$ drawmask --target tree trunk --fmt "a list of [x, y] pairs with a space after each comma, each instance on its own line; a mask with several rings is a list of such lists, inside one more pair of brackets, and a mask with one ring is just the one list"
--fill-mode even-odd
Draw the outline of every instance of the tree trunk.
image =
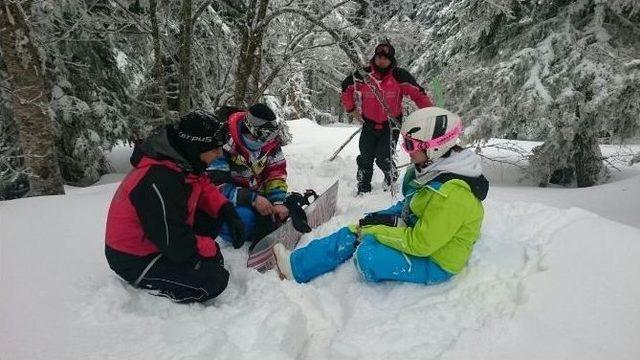
[[0, 201], [13, 199], [22, 197], [29, 189], [29, 184], [25, 169], [23, 153], [19, 143], [18, 128], [14, 118], [11, 105], [12, 101], [11, 87], [9, 82], [4, 60], [0, 55]]
[[191, 108], [190, 87], [191, 48], [192, 28], [192, 0], [183, 0], [181, 12], [181, 34], [180, 57], [180, 77], [179, 81], [180, 85], [179, 94], [179, 111], [180, 115], [184, 114]]
[[54, 131], [52, 122], [48, 115], [49, 100], [44, 85], [44, 76], [37, 51], [30, 37], [30, 31], [23, 12], [19, 5], [5, 0], [0, 0], [0, 43], [13, 93], [13, 110], [15, 119], [18, 124], [19, 136], [23, 151], [30, 184], [30, 196], [64, 194], [63, 181], [56, 157]]
[[[251, 85], [257, 90], [256, 84], [259, 80], [260, 63], [261, 63], [260, 54], [264, 30], [259, 32], [255, 32], [256, 26], [265, 16], [269, 2], [269, 0], [251, 0], [248, 6], [246, 19], [242, 32], [241, 46], [239, 52], [234, 95], [234, 100], [236, 105], [247, 105], [247, 101], [252, 96], [247, 92]], [[253, 84], [249, 83], [253, 78]]]
[[245, 20], [245, 24], [241, 24], [241, 41], [239, 49], [239, 53], [235, 79], [234, 98], [235, 105], [244, 105], [244, 101], [245, 97], [247, 84], [250, 73], [252, 57], [250, 56], [253, 39], [253, 20], [255, 12], [256, 0], [251, 0], [247, 8]]
[[256, 47], [254, 53], [254, 59], [253, 66], [249, 80], [250, 80], [244, 97], [246, 103], [250, 103], [252, 101], [248, 99], [256, 99], [256, 101], [261, 97], [256, 93], [260, 87], [260, 80], [262, 60], [262, 36], [260, 35], [256, 37]]
[[[262, 48], [264, 33], [267, 29], [263, 27], [263, 30], [254, 32], [254, 47], [252, 55], [253, 59], [252, 66], [250, 73], [250, 78], [249, 89], [244, 97], [245, 101], [246, 102], [255, 97], [260, 97], [256, 93], [259, 88], [261, 75], [262, 57]], [[257, 19], [259, 20], [265, 17], [269, 0], [260, 0], [260, 4], [258, 6], [258, 10]]]
[[585, 187], [589, 187], [595, 185], [600, 179], [604, 166], [602, 153], [596, 138], [594, 129], [595, 123], [587, 122], [579, 127], [578, 131], [573, 140], [573, 145], [575, 150], [574, 157], [575, 174], [578, 188]]
[[161, 112], [160, 116], [162, 120], [153, 125], [161, 125], [168, 122], [169, 120], [167, 97], [165, 73], [163, 62], [164, 57], [162, 53], [157, 14], [157, 0], [149, 0], [150, 7], [150, 11], [154, 49], [154, 56], [155, 60], [154, 67], [154, 71], [156, 79]]

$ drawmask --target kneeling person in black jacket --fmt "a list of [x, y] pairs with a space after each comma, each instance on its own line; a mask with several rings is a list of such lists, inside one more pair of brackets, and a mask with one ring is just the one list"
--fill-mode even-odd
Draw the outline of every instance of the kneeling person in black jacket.
[[133, 168], [121, 183], [114, 196], [109, 209], [106, 230], [106, 257], [111, 268], [120, 276], [134, 286], [155, 291], [159, 294], [180, 303], [203, 302], [218, 296], [227, 286], [229, 274], [223, 265], [223, 258], [218, 245], [212, 236], [224, 221], [230, 230], [234, 247], [242, 247], [243, 231], [242, 223], [233, 206], [210, 181], [204, 171], [207, 165], [222, 154], [221, 146], [227, 142], [229, 134], [225, 122], [217, 119], [213, 114], [200, 110], [195, 110], [184, 115], [178, 123], [160, 129], [135, 148], [131, 160]]

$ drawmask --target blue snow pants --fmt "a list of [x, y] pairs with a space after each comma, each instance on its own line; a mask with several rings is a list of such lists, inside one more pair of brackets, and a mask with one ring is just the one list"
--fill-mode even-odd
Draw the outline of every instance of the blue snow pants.
[[306, 247], [295, 250], [291, 255], [291, 262], [292, 270], [295, 280], [300, 283], [305, 283], [325, 273], [332, 271], [355, 254], [354, 261], [357, 269], [366, 281], [375, 282], [390, 280], [431, 285], [449, 280], [453, 275], [443, 269], [428, 257], [417, 257], [403, 253], [380, 243], [371, 235], [365, 235], [358, 246], [356, 236], [345, 227], [330, 235], [310, 242]]

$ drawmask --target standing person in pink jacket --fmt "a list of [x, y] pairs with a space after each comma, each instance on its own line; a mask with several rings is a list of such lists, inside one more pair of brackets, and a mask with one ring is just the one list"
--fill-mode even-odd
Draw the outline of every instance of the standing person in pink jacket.
[[[392, 154], [395, 150], [399, 134], [399, 129], [393, 129], [392, 135], [389, 120], [389, 114], [400, 124], [402, 120], [402, 101], [404, 96], [409, 96], [418, 108], [423, 108], [433, 106], [432, 100], [409, 72], [396, 66], [395, 49], [389, 44], [383, 43], [376, 46], [374, 55], [364, 71], [368, 79], [364, 79], [357, 73], [348, 76], [342, 83], [342, 91], [341, 100], [345, 109], [350, 115], [352, 119], [357, 119], [363, 122], [363, 126], [359, 142], [360, 154], [357, 158], [358, 171], [357, 175], [358, 183], [357, 190], [358, 194], [370, 192], [374, 160], [385, 175], [385, 187], [393, 186], [398, 176]], [[360, 96], [361, 104], [361, 109], [357, 110], [356, 101], [356, 95]]]

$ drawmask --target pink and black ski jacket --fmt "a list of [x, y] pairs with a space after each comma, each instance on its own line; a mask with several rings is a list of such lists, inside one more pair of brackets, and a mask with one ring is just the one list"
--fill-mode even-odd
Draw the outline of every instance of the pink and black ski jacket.
[[413, 76], [407, 71], [402, 68], [394, 67], [386, 74], [382, 74], [376, 71], [375, 67], [370, 65], [364, 69], [365, 76], [369, 76], [373, 84], [363, 81], [363, 78], [358, 74], [353, 74], [346, 77], [342, 83], [342, 90], [341, 101], [346, 111], [349, 112], [356, 110], [356, 93], [361, 97], [361, 112], [363, 120], [372, 122], [376, 124], [376, 128], [381, 128], [388, 122], [388, 116], [383, 106], [376, 97], [374, 91], [370, 86], [376, 86], [386, 103], [393, 117], [398, 119], [402, 114], [402, 100], [404, 96], [408, 96], [414, 101], [418, 108], [423, 108], [433, 106], [433, 103], [423, 88], [418, 84]]
[[213, 238], [204, 234], [212, 232], [198, 232], [193, 228], [197, 211], [212, 219], [218, 219], [219, 210], [228, 201], [211, 181], [206, 174], [190, 172], [185, 160], [169, 146], [164, 133], [159, 135], [149, 144], [144, 144], [146, 151], [137, 147], [130, 161], [134, 167], [121, 183], [112, 200], [108, 214], [105, 241], [106, 247], [137, 258], [161, 253], [172, 261], [178, 262], [185, 261], [198, 254], [207, 257], [214, 257], [219, 250]]

